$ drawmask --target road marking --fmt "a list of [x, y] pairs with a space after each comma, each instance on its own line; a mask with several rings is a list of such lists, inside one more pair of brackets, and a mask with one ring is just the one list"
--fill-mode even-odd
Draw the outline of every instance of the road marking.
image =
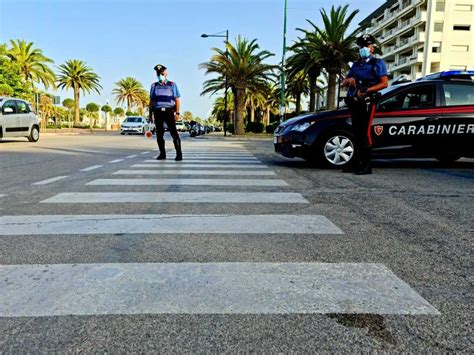
[[134, 158], [138, 156], [137, 154], [133, 155], [130, 155], [125, 157], [125, 159], [129, 159]]
[[75, 192], [73, 193], [60, 193], [48, 199], [42, 201], [39, 203], [140, 203], [236, 203], [262, 203], [277, 204], [309, 203], [301, 194], [297, 193], [263, 192], [165, 192], [99, 192], [95, 193], [89, 192]]
[[100, 168], [104, 166], [102, 165], [96, 165], [80, 170], [81, 171], [85, 172], [95, 170]]
[[236, 169], [268, 169], [268, 166], [260, 164], [230, 164], [226, 165], [218, 164], [195, 164], [187, 163], [168, 165], [162, 164], [158, 164], [160, 163], [154, 164], [149, 163], [147, 164], [135, 164], [130, 167], [137, 168], [151, 168], [168, 169], [191, 168], [215, 168]]
[[0, 194], [0, 198], [7, 196], [7, 194]]
[[135, 234], [148, 233], [159, 234], [186, 234], [190, 233], [199, 234], [293, 234], [344, 234], [340, 229], [325, 217], [320, 215], [29, 215], [27, 216], [0, 216], [0, 235], [45, 235], [112, 234], [116, 233]]
[[215, 175], [246, 176], [273, 176], [276, 174], [272, 171], [263, 171], [231, 170], [183, 170], [178, 169], [174, 170], [120, 170], [113, 173], [113, 175]]
[[183, 153], [183, 159], [186, 158], [186, 160], [198, 160], [196, 159], [204, 160], [208, 159], [217, 160], [230, 160], [241, 161], [239, 160], [246, 161], [250, 161], [259, 160], [255, 157], [248, 157], [228, 156], [219, 156], [213, 155], [215, 156], [195, 155], [186, 155], [186, 153]]
[[124, 161], [124, 159], [118, 159], [114, 160], [108, 162], [110, 163], [118, 163]]
[[285, 187], [289, 186], [284, 180], [276, 179], [97, 179], [86, 184], [86, 185], [101, 186], [170, 186], [168, 185], [184, 186], [188, 185], [193, 186], [262, 186]]
[[184, 164], [189, 162], [194, 164], [201, 163], [216, 163], [223, 164], [227, 163], [236, 164], [256, 164], [261, 163], [260, 161], [256, 160], [234, 160], [236, 159], [226, 160], [204, 159], [190, 159], [184, 158], [184, 161], [180, 162], [176, 162], [171, 160], [167, 161], [159, 161], [155, 159], [150, 159], [142, 161], [145, 163], [166, 164], [176, 164], [174, 165]]
[[439, 311], [431, 305], [383, 264], [354, 263], [128, 263], [88, 264], [22, 265], [5, 265], [0, 267], [0, 317], [42, 317], [80, 315], [185, 314], [370, 314], [397, 315], [440, 315]]
[[139, 154], [143, 155], [151, 153], [148, 151], [146, 151]]
[[34, 185], [44, 185], [48, 184], [65, 179], [69, 177], [70, 176], [59, 176], [52, 178], [48, 179], [38, 182], [31, 184]]

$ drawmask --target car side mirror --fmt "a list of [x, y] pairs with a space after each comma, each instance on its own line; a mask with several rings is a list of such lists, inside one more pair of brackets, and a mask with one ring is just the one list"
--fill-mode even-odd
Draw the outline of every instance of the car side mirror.
[[9, 107], [7, 107], [3, 109], [3, 113], [8, 114], [12, 114], [14, 112], [13, 108]]

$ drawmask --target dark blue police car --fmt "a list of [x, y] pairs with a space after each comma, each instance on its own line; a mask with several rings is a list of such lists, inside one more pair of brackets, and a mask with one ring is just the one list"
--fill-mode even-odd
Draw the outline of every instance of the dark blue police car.
[[[369, 134], [373, 148], [373, 156], [396, 157], [433, 157], [446, 162], [451, 162], [463, 157], [474, 157], [474, 71], [449, 71], [430, 75], [415, 81], [392, 86], [382, 91], [370, 129]], [[350, 115], [347, 108], [299, 116], [281, 123], [274, 132], [274, 150], [286, 157], [300, 157], [329, 167], [342, 168], [357, 154], [354, 143]]]

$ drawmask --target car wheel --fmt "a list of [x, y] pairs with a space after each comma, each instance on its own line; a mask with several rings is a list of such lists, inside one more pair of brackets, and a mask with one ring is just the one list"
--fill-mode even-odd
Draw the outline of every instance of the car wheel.
[[124, 132], [120, 132], [121, 135], [125, 135], [125, 133]]
[[28, 137], [29, 142], [37, 142], [39, 139], [39, 128], [37, 126], [33, 126], [31, 130], [30, 135]]
[[436, 159], [445, 164], [449, 164], [453, 163], [461, 158], [461, 156], [457, 155], [453, 155], [447, 154], [445, 155], [441, 155], [435, 156]]
[[319, 143], [317, 147], [317, 159], [323, 166], [333, 168], [344, 168], [354, 157], [355, 151], [353, 135], [346, 131], [333, 131], [323, 136], [324, 137]]

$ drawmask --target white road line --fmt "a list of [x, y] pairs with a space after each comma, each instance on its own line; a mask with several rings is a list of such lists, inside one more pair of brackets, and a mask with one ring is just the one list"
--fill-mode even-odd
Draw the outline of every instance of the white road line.
[[185, 234], [189, 233], [202, 234], [334, 234], [344, 234], [341, 230], [325, 217], [320, 215], [270, 215], [265, 215], [39, 215], [17, 216], [0, 216], [0, 235], [52, 235], [105, 234], [122, 233], [135, 234], [148, 233]]
[[110, 163], [118, 163], [124, 161], [124, 159], [118, 159], [114, 160], [108, 162]]
[[44, 185], [52, 183], [58, 181], [68, 178], [68, 176], [59, 176], [52, 178], [48, 179], [38, 182], [31, 184], [34, 185]]
[[133, 155], [130, 155], [125, 157], [125, 159], [129, 159], [134, 158], [138, 156], [137, 154]]
[[3, 197], [7, 196], [7, 194], [0, 194], [0, 198]]
[[272, 171], [262, 171], [232, 170], [182, 170], [179, 169], [175, 170], [120, 170], [113, 173], [113, 175], [196, 175], [217, 176], [221, 175], [236, 176], [273, 176], [276, 174]]
[[253, 192], [249, 193], [245, 192], [99, 192], [95, 193], [91, 192], [76, 192], [72, 193], [60, 193], [39, 203], [68, 203], [72, 204], [79, 203], [173, 203], [260, 203], [279, 204], [310, 203], [301, 194], [297, 193], [263, 192]]
[[142, 155], [149, 154], [150, 152], [151, 151], [146, 151], [139, 154]]
[[226, 165], [218, 164], [196, 164], [186, 163], [169, 165], [167, 164], [158, 164], [160, 163], [154, 164], [149, 163], [147, 164], [135, 164], [130, 167], [137, 168], [143, 168], [166, 169], [170, 169], [193, 168], [214, 168], [237, 169], [268, 169], [268, 166], [260, 164], [230, 164]]
[[172, 160], [163, 161], [159, 161], [155, 159], [150, 159], [142, 161], [145, 163], [166, 164], [173, 164], [178, 165], [180, 164], [191, 163], [195, 164], [200, 163], [215, 163], [224, 164], [228, 163], [233, 164], [256, 164], [261, 163], [260, 161], [256, 160], [236, 160], [234, 159], [230, 160], [226, 160], [204, 159], [189, 159], [184, 157], [184, 160], [180, 162], [176, 162]]
[[180, 186], [184, 186], [188, 185], [193, 186], [262, 186], [284, 187], [289, 186], [284, 180], [276, 179], [96, 179], [86, 184], [86, 185], [101, 186], [174, 186], [172, 185]]
[[422, 315], [440, 315], [439, 311], [431, 305], [383, 264], [354, 263], [129, 263], [30, 265], [0, 265], [0, 300], [0, 317], [28, 317], [152, 314], [325, 314], [331, 313], [344, 314]]
[[81, 171], [85, 172], [95, 170], [100, 168], [104, 166], [102, 165], [96, 165], [80, 170]]
[[193, 159], [193, 160], [197, 159], [201, 159], [203, 160], [207, 159], [220, 160], [232, 160], [241, 161], [239, 160], [246, 161], [250, 161], [257, 160], [257, 158], [255, 157], [248, 157], [228, 156], [219, 156], [213, 155], [215, 156], [195, 155], [187, 155], [183, 152], [183, 158], [185, 158], [188, 160]]

